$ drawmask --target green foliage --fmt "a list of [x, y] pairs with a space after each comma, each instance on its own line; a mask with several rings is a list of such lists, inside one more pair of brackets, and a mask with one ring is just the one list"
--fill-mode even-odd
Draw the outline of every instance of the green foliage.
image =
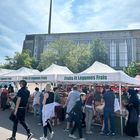
[[91, 44], [90, 48], [91, 46], [91, 64], [93, 64], [93, 62], [98, 61], [103, 63], [107, 63], [108, 58], [107, 55], [107, 48], [104, 44], [100, 39], [95, 39]]
[[26, 51], [22, 53], [16, 52], [15, 51], [15, 56], [12, 58], [11, 58], [8, 56], [7, 55], [5, 60], [8, 62], [4, 65], [5, 68], [12, 69], [18, 69], [22, 67], [26, 67], [31, 68], [32, 66], [33, 58], [31, 57], [29, 52], [27, 51]]
[[87, 46], [83, 44], [79, 45], [77, 45], [70, 41], [62, 39], [58, 39], [49, 45], [47, 51], [45, 52], [41, 55], [41, 60], [39, 64], [39, 69], [44, 69], [51, 65], [53, 63], [64, 66], [66, 66], [72, 70], [74, 72], [78, 72], [84, 70], [89, 64], [90, 52], [90, 48]]
[[5, 56], [5, 60], [9, 63], [7, 63], [2, 67], [8, 69], [12, 69], [13, 58], [9, 57], [10, 56]]
[[85, 45], [86, 44], [83, 44], [79, 45], [75, 46], [77, 47], [71, 48], [71, 49], [68, 54], [66, 58], [67, 62], [67, 66], [70, 68], [71, 68], [72, 71], [78, 73], [76, 72], [81, 72], [87, 68], [88, 66], [89, 68], [90, 60], [90, 47]]
[[40, 61], [34, 58], [32, 58], [32, 62], [31, 67], [34, 69], [38, 69], [39, 62]]
[[140, 62], [131, 62], [128, 67], [124, 69], [124, 72], [133, 77], [134, 77], [138, 74], [140, 74]]
[[65, 59], [67, 55], [68, 54], [70, 49], [73, 45], [73, 43], [69, 41], [61, 39], [59, 39], [57, 40], [52, 43], [50, 43], [47, 49], [47, 51], [43, 52], [41, 56], [41, 59], [39, 65], [39, 69], [44, 69], [51, 65], [53, 63], [60, 65], [65, 65], [66, 63], [65, 61], [67, 60]]
[[52, 63], [64, 66], [66, 66], [72, 71], [75, 73], [81, 72], [87, 68], [96, 61], [100, 61], [101, 62], [106, 63], [107, 59], [107, 51], [103, 43], [98, 39], [94, 40], [91, 45], [83, 44], [78, 44], [78, 45], [71, 41], [62, 39], [58, 39], [51, 43], [49, 45], [46, 51], [43, 52], [41, 56], [40, 60], [37, 60], [31, 56], [29, 51], [25, 51], [21, 53], [17, 52], [16, 52], [14, 57], [12, 58], [8, 56], [7, 55], [5, 59], [7, 62], [4, 66], [4, 68], [13, 69], [18, 69], [24, 66], [25, 67], [31, 68], [38, 69], [41, 71], [45, 69], [51, 65]]

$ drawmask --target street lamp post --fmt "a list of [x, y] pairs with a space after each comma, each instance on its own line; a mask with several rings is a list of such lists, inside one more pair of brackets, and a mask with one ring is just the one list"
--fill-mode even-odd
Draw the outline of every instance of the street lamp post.
[[52, 10], [52, 0], [50, 0], [50, 4], [49, 15], [49, 19], [48, 30], [48, 34], [52, 33], [51, 32], [51, 22]]

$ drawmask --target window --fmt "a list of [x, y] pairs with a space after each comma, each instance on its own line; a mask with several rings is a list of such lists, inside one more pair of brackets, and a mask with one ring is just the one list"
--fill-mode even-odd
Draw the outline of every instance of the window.
[[113, 40], [110, 45], [110, 65], [113, 67], [117, 66], [116, 65], [116, 42], [115, 44]]
[[119, 43], [119, 66], [122, 67], [127, 67], [128, 65], [128, 61], [127, 48], [127, 44], [125, 39], [125, 42]]

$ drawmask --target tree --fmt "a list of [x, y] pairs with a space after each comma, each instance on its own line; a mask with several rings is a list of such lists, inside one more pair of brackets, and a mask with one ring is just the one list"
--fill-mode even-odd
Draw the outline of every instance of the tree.
[[9, 63], [4, 64], [2, 67], [8, 69], [12, 69], [13, 68], [12, 64], [13, 62], [13, 58], [9, 57], [10, 56], [5, 56], [5, 60]]
[[74, 44], [70, 41], [62, 39], [58, 39], [58, 40], [53, 41], [55, 42], [50, 43], [47, 49], [47, 51], [43, 52], [41, 56], [41, 59], [39, 65], [39, 69], [44, 69], [51, 65], [53, 63], [60, 65], [64, 65], [66, 64], [65, 59], [69, 52], [69, 50], [73, 45]]
[[78, 72], [83, 70], [89, 65], [90, 51], [89, 47], [85, 45], [81, 44], [82, 45], [77, 45], [74, 43], [70, 41], [62, 39], [59, 39], [53, 42], [54, 43], [49, 44], [47, 51], [42, 54], [41, 56], [41, 60], [39, 64], [39, 69], [44, 69], [51, 65], [53, 63], [64, 66], [66, 66], [72, 70], [74, 72]]
[[7, 56], [6, 55], [6, 59], [4, 59], [8, 62], [4, 65], [4, 68], [13, 69], [18, 69], [22, 67], [25, 67], [32, 68], [32, 66], [33, 58], [31, 57], [29, 52], [27, 51], [25, 51], [21, 53], [17, 52], [15, 52], [15, 56], [12, 58], [11, 58]]
[[107, 53], [107, 49], [103, 42], [99, 39], [95, 39], [91, 44], [90, 46], [91, 52], [91, 64], [93, 64], [93, 62], [98, 61], [103, 63], [107, 63], [107, 58], [108, 60]]
[[71, 49], [68, 54], [66, 58], [67, 66], [72, 69], [72, 71], [76, 73], [81, 72], [86, 69], [86, 68], [90, 66], [90, 47], [85, 44], [81, 44], [79, 45], [75, 46], [77, 47], [71, 48]]
[[131, 62], [128, 67], [124, 69], [124, 72], [133, 77], [134, 77], [138, 74], [140, 74], [140, 62]]
[[40, 60], [35, 59], [37, 58], [32, 57], [32, 62], [31, 67], [34, 69], [38, 69], [39, 61]]

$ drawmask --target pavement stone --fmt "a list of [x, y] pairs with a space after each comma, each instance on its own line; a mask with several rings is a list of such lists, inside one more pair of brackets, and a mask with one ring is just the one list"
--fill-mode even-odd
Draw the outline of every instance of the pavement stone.
[[[8, 118], [10, 114], [10, 110], [6, 110], [4, 111], [0, 111], [0, 140], [5, 140], [9, 137], [11, 136], [12, 131], [12, 123]], [[140, 139], [140, 137], [136, 138], [132, 138], [130, 137], [117, 135], [115, 136], [101, 136], [99, 133], [101, 128], [98, 126], [94, 126], [92, 127], [93, 133], [94, 134], [90, 135], [85, 134], [85, 129], [83, 129], [84, 135], [84, 136], [86, 139], [87, 140], [117, 140], [127, 140]], [[34, 134], [34, 136], [32, 140], [38, 140], [40, 136], [44, 135], [43, 134], [43, 131], [42, 126], [38, 126], [37, 124], [38, 122], [38, 118], [33, 116], [33, 114], [29, 113], [27, 113], [26, 118], [27, 123], [28, 123], [32, 133]], [[73, 140], [67, 136], [70, 133], [64, 132], [65, 125], [66, 126], [65, 122], [57, 126], [54, 126], [54, 132], [55, 132], [53, 140]], [[16, 140], [26, 140], [27, 138], [25, 131], [19, 123], [18, 128]], [[78, 133], [77, 131], [75, 135], [78, 137]]]

